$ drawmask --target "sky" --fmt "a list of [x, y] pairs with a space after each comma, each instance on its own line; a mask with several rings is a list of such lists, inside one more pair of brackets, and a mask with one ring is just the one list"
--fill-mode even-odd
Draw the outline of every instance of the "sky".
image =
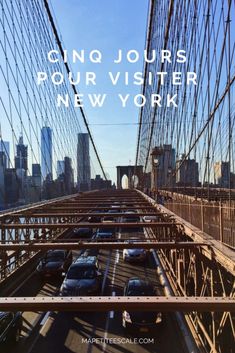
[[[131, 80], [129, 85], [125, 86], [123, 82], [123, 73], [128, 71], [131, 77], [135, 71], [142, 71], [143, 65], [143, 51], [145, 47], [145, 38], [148, 8], [148, 0], [70, 0], [66, 1], [56, 0], [49, 0], [64, 46], [68, 51], [70, 59], [72, 50], [85, 50], [85, 63], [71, 64], [73, 73], [81, 72], [81, 81], [77, 88], [80, 94], [84, 94], [84, 107], [97, 148], [105, 170], [113, 181], [116, 181], [116, 165], [135, 164], [137, 133], [138, 125], [126, 125], [138, 122], [139, 108], [134, 105], [133, 97], [141, 92], [141, 86], [133, 84]], [[139, 61], [131, 64], [125, 59], [119, 64], [114, 63], [119, 49], [123, 52], [124, 58], [128, 50], [137, 50], [140, 54]], [[92, 107], [87, 97], [88, 93], [96, 93], [107, 94], [104, 104], [101, 108]], [[89, 52], [96, 49], [102, 53], [102, 64], [94, 64], [89, 61]], [[96, 73], [96, 86], [86, 86], [84, 76], [86, 71], [92, 71]], [[112, 84], [108, 75], [109, 70], [114, 73], [121, 71], [120, 80], [116, 87]], [[117, 94], [131, 94], [126, 107], [123, 109]], [[124, 125], [110, 125], [108, 124], [124, 124]]]

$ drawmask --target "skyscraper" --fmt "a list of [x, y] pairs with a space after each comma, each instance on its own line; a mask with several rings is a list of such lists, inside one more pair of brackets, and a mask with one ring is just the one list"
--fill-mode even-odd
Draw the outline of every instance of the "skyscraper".
[[66, 156], [64, 159], [64, 172], [65, 190], [66, 194], [71, 194], [74, 184], [74, 179], [73, 175], [72, 162], [71, 158], [70, 158]]
[[214, 165], [214, 181], [217, 186], [224, 188], [228, 188], [229, 186], [229, 182], [230, 166], [229, 162], [222, 161], [220, 162], [215, 162]]
[[23, 170], [26, 172], [28, 168], [28, 146], [24, 145], [23, 141], [23, 137], [22, 134], [19, 138], [19, 142], [16, 146], [15, 166], [15, 169], [18, 170]]
[[41, 169], [42, 179], [45, 180], [52, 180], [52, 129], [49, 127], [42, 127], [41, 132]]
[[10, 168], [10, 143], [7, 141], [0, 140], [0, 152], [4, 152], [4, 153], [6, 157], [6, 168]]
[[63, 160], [58, 160], [57, 163], [57, 178], [62, 174], [66, 173], [65, 172], [65, 161]]
[[84, 191], [90, 189], [90, 182], [91, 176], [90, 165], [89, 144], [89, 137], [88, 133], [80, 133], [78, 134], [77, 155], [77, 182], [78, 190]]
[[188, 186], [195, 187], [199, 185], [199, 173], [198, 164], [195, 159], [189, 159], [191, 158], [186, 159], [184, 154], [183, 153], [178, 161], [177, 159], [176, 166], [177, 171], [176, 174], [176, 182], [178, 186]]
[[32, 164], [32, 183], [34, 187], [36, 187], [40, 188], [41, 186], [41, 168], [40, 164]]

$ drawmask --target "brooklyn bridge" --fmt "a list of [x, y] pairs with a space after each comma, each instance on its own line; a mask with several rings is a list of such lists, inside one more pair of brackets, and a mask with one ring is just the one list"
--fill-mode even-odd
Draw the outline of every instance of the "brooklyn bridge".
[[[67, 43], [62, 39], [68, 28], [59, 24], [68, 14], [59, 11], [66, 5], [54, 0], [0, 0], [0, 290], [0, 350], [4, 353], [64, 353], [127, 352], [180, 353], [235, 353], [234, 313], [235, 309], [234, 286], [235, 260], [235, 85], [235, 2], [231, 0], [176, 0], [122, 1], [76, 2], [78, 21], [72, 24], [73, 1], [70, 5], [71, 26], [77, 25], [76, 38], [86, 41], [90, 33], [80, 32], [79, 21], [95, 22], [102, 18], [103, 27], [89, 29], [106, 36], [100, 39], [114, 50], [108, 39], [113, 26], [125, 34], [120, 40], [124, 48], [122, 60], [115, 55], [117, 63], [129, 57], [129, 66], [141, 61], [142, 69], [134, 78], [135, 89], [125, 103], [135, 105], [134, 120], [107, 120], [96, 124], [80, 90], [82, 78], [86, 78], [85, 84], [96, 87], [96, 78], [81, 52], [76, 54], [80, 75], [76, 84], [70, 80], [75, 57], [65, 58]], [[144, 20], [137, 35], [143, 37], [142, 52], [125, 46], [137, 15]], [[105, 113], [124, 115], [124, 97], [119, 103], [119, 112], [113, 102]], [[90, 60], [99, 74], [97, 51]], [[58, 95], [67, 99], [58, 108], [56, 99]], [[124, 74], [130, 92], [134, 81]], [[167, 104], [166, 96], [175, 97], [176, 104]], [[112, 82], [118, 82], [118, 76], [112, 76]], [[147, 13], [139, 13], [144, 5]], [[93, 107], [102, 107], [97, 100]], [[118, 6], [125, 10], [121, 16]], [[87, 56], [91, 48], [87, 43]], [[143, 60], [143, 47], [147, 59]]]

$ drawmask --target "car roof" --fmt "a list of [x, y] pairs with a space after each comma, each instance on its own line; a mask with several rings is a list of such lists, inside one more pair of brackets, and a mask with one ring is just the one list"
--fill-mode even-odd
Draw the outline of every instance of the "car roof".
[[0, 311], [0, 320], [8, 315], [10, 312], [4, 312]]
[[77, 231], [82, 231], [80, 232], [88, 231], [91, 229], [88, 227], [83, 227], [81, 228], [77, 228]]
[[153, 284], [150, 281], [136, 277], [135, 277], [128, 279], [128, 286], [133, 288], [137, 288], [150, 287], [154, 288]]
[[46, 253], [46, 255], [51, 254], [62, 253], [66, 253], [67, 251], [68, 250], [59, 249], [56, 249], [52, 250], [48, 250]]
[[95, 256], [80, 256], [80, 258], [79, 256], [71, 266], [77, 266], [92, 265], [96, 265], [97, 261], [97, 257]]
[[112, 228], [100, 228], [97, 230], [97, 234], [100, 233], [100, 234], [103, 233], [113, 233], [114, 229]]

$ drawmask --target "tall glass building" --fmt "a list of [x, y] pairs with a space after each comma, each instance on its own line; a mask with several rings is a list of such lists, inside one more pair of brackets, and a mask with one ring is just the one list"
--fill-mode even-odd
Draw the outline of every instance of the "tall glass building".
[[20, 136], [18, 144], [16, 146], [15, 166], [16, 170], [22, 170], [22, 169], [26, 172], [28, 168], [28, 148], [23, 142], [23, 136]]
[[66, 173], [65, 172], [65, 161], [63, 160], [58, 160], [57, 163], [57, 178], [62, 174]]
[[6, 160], [6, 168], [10, 168], [10, 143], [7, 141], [0, 140], [0, 152], [3, 152], [5, 154]]
[[89, 137], [88, 133], [80, 133], [78, 134], [77, 155], [77, 184], [78, 190], [83, 191], [88, 190], [90, 189], [91, 171], [90, 165], [89, 144]]
[[52, 180], [52, 129], [49, 127], [42, 127], [41, 132], [41, 166], [42, 180]]

